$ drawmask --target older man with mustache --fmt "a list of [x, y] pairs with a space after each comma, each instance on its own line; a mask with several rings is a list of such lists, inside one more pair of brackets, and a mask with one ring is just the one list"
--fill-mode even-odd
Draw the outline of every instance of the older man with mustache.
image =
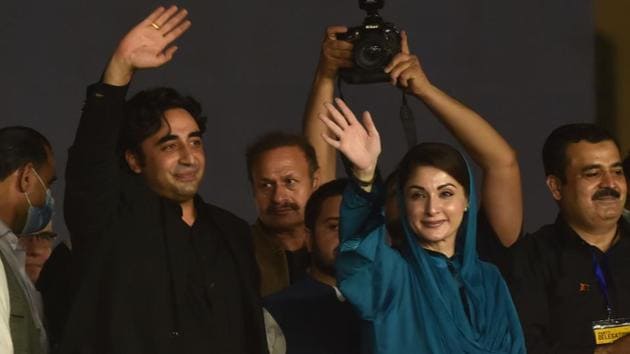
[[533, 234], [521, 238], [513, 247], [511, 286], [526, 337], [529, 353], [630, 353], [630, 336], [614, 341], [630, 328], [623, 326], [624, 318], [630, 318], [630, 227], [622, 217], [627, 194], [627, 187], [618, 146], [608, 133], [593, 124], [571, 124], [556, 128], [547, 139], [542, 152], [547, 185], [559, 208], [559, 214], [554, 224], [544, 226]]
[[307, 246], [307, 236], [304, 224], [304, 208], [311, 194], [319, 186], [319, 168], [314, 149], [303, 136], [277, 132], [272, 132], [261, 137], [248, 147], [246, 154], [247, 169], [258, 213], [258, 219], [252, 227], [255, 253], [261, 276], [260, 295], [265, 296], [279, 291], [304, 278], [310, 261]]

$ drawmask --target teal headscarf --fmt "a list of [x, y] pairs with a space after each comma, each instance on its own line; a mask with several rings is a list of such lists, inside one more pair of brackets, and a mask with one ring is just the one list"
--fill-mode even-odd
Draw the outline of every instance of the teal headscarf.
[[476, 248], [477, 218], [477, 202], [472, 175], [469, 168], [469, 207], [458, 230], [455, 255], [451, 258], [423, 249], [409, 226], [403, 201], [402, 188], [398, 193], [405, 240], [401, 254], [386, 244], [385, 222], [382, 212], [384, 189], [379, 179], [371, 193], [364, 193], [356, 183], [351, 183], [344, 192], [340, 216], [340, 246], [336, 264], [338, 283], [342, 292], [355, 307], [361, 317], [372, 325], [374, 354], [408, 354], [501, 353], [518, 354], [525, 353], [524, 338], [517, 314], [507, 287], [497, 268], [479, 260]]
[[[457, 234], [455, 255], [449, 259], [442, 255], [423, 249], [418, 242], [418, 236], [410, 229], [405, 207], [403, 190], [400, 184], [398, 196], [401, 213], [401, 219], [406, 241], [402, 251], [403, 257], [410, 263], [418, 281], [419, 292], [413, 307], [418, 308], [423, 315], [422, 322], [413, 324], [418, 332], [418, 340], [429, 353], [525, 353], [524, 339], [518, 316], [505, 283], [496, 267], [479, 259], [476, 246], [478, 206], [473, 176], [467, 164], [469, 178], [469, 205]], [[402, 327], [412, 325], [401, 323]]]

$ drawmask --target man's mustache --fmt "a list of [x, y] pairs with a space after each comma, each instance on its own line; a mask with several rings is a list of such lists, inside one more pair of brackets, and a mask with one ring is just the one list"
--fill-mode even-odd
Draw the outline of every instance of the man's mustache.
[[284, 211], [288, 209], [295, 211], [297, 211], [300, 209], [298, 204], [289, 202], [285, 202], [287, 203], [278, 204], [274, 204], [270, 205], [267, 209], [267, 213], [274, 213], [278, 211]]
[[620, 192], [612, 188], [608, 187], [605, 187], [598, 190], [593, 194], [592, 199], [593, 200], [604, 199], [602, 198], [612, 197], [618, 200], [621, 196]]

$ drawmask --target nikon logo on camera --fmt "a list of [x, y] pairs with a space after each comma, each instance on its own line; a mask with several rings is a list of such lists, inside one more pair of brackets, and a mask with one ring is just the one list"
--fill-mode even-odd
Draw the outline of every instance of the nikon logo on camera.
[[398, 29], [392, 24], [384, 21], [380, 16], [377, 11], [383, 7], [383, 0], [359, 0], [359, 5], [361, 9], [366, 10], [367, 15], [362, 24], [362, 25], [349, 28], [347, 32], [337, 35], [337, 39], [348, 41], [353, 43], [353, 67], [341, 69], [339, 73], [340, 77], [347, 83], [356, 84], [383, 82], [389, 82], [389, 77], [384, 71], [385, 66], [390, 62], [395, 55], [401, 51], [400, 44], [401, 38]]

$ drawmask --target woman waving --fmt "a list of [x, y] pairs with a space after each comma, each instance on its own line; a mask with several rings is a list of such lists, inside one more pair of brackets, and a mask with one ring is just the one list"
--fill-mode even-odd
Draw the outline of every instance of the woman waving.
[[[411, 149], [403, 158], [398, 167], [398, 195], [402, 227], [405, 239], [400, 253], [391, 249], [386, 242], [385, 223], [382, 211], [385, 193], [376, 168], [381, 147], [379, 134], [369, 114], [365, 112], [362, 125], [342, 101], [336, 100], [338, 108], [327, 104], [328, 115], [320, 117], [329, 129], [329, 135], [323, 135], [326, 141], [345, 155], [352, 164], [354, 181], [344, 193], [341, 209], [340, 245], [336, 268], [341, 290], [363, 318], [371, 322], [374, 330], [374, 353], [525, 353], [524, 341], [517, 314], [505, 283], [496, 267], [479, 260], [476, 246], [478, 204], [473, 177], [463, 156], [453, 147], [440, 143], [423, 143]], [[396, 56], [386, 69], [394, 83], [405, 88], [425, 103], [462, 144], [468, 153], [483, 171], [481, 198], [491, 230], [505, 246], [511, 245], [521, 232], [522, 208], [519, 171], [514, 152], [504, 139], [482, 118], [432, 85], [422, 70], [418, 59], [409, 53], [406, 36], [403, 32], [403, 52]]]

